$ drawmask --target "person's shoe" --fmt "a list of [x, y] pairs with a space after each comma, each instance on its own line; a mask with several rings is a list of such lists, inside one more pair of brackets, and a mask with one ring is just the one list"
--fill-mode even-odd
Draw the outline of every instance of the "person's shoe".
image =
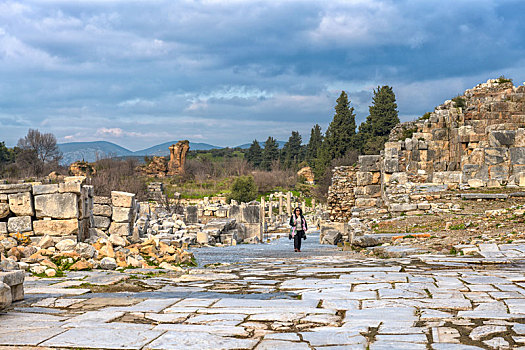
[[302, 251], [298, 249], [297, 252], [301, 252]]
[[294, 249], [295, 252], [298, 252], [298, 249]]

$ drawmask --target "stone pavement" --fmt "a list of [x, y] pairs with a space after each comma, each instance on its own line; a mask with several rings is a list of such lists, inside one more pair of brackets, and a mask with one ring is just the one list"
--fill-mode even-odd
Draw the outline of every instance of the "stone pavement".
[[[33, 349], [63, 348], [130, 349], [377, 349], [525, 349], [525, 272], [520, 264], [484, 265], [446, 260], [438, 264], [426, 263], [414, 258], [392, 259], [357, 259], [350, 254], [338, 252], [315, 254], [316, 245], [307, 241], [303, 253], [278, 253], [290, 251], [290, 241], [282, 239], [274, 242], [273, 253], [266, 255], [263, 250], [226, 265], [216, 264], [177, 275], [164, 274], [150, 275], [141, 270], [129, 270], [125, 273], [101, 271], [69, 273], [68, 278], [43, 279], [27, 277], [25, 302], [16, 302], [8, 312], [0, 315], [0, 346]], [[145, 287], [135, 292], [108, 288], [132, 281]], [[89, 292], [93, 286], [110, 286], [100, 293]], [[217, 255], [248, 247], [230, 249], [216, 248]]]

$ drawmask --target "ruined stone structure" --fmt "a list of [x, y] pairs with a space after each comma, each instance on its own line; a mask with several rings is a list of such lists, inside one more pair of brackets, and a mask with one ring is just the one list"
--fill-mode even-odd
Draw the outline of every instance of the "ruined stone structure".
[[307, 166], [309, 167], [304, 167], [300, 169], [297, 173], [298, 176], [301, 176], [305, 178], [307, 184], [314, 184], [314, 175], [312, 170], [311, 167]]
[[172, 176], [184, 173], [184, 167], [186, 154], [189, 149], [189, 143], [188, 139], [183, 141], [178, 141], [177, 144], [173, 145], [169, 147], [170, 153], [170, 159], [168, 163], [168, 175]]
[[441, 192], [454, 188], [498, 187], [503, 186], [525, 186], [525, 86], [514, 87], [511, 82], [501, 79], [495, 79], [479, 85], [437, 107], [433, 112], [417, 121], [399, 124], [392, 132], [380, 156], [360, 156], [357, 167], [341, 167], [334, 169], [334, 176], [328, 199], [332, 220], [344, 221], [350, 217], [352, 211], [384, 207], [393, 213], [406, 212], [421, 212], [432, 209], [432, 201], [439, 198]]
[[100, 232], [125, 236], [131, 235], [137, 210], [134, 194], [113, 191], [111, 198], [95, 197], [93, 186], [85, 185], [85, 177], [66, 177], [64, 182], [56, 184], [48, 184], [32, 183], [0, 185], [0, 235], [15, 236], [19, 240], [39, 241], [42, 236], [49, 236], [56, 242], [66, 239], [71, 239], [77, 242], [83, 242], [89, 238], [98, 236]]
[[154, 156], [149, 164], [140, 167], [141, 172], [147, 175], [154, 176], [161, 178], [168, 176], [178, 175], [184, 173], [184, 166], [187, 153], [189, 149], [189, 141], [185, 140], [183, 141], [179, 141], [175, 144], [169, 147], [170, 153], [170, 157], [169, 161], [164, 157], [160, 157]]
[[75, 176], [84, 176], [88, 177], [96, 174], [96, 170], [92, 163], [91, 164], [85, 161], [79, 161], [72, 163], [69, 167], [69, 171], [70, 175]]

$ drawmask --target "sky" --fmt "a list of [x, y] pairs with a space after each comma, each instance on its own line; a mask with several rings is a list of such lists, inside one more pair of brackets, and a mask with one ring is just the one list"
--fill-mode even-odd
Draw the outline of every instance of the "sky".
[[318, 122], [324, 132], [333, 117], [335, 102], [342, 90], [348, 93], [358, 124], [366, 119], [375, 87], [391, 85], [396, 95], [401, 122], [413, 120], [447, 100], [488, 79], [503, 75], [514, 79], [514, 85], [521, 85], [525, 79], [525, 28], [523, 24], [524, 0], [431, 0], [259, 1], [223, 0], [179, 1], [42, 0], [0, 1], [0, 140], [12, 147], [31, 128], [54, 134], [59, 143], [103, 140], [116, 143], [131, 150], [138, 150], [164, 142], [182, 139], [222, 146], [233, 146], [271, 137], [286, 141], [293, 130], [300, 131], [304, 141], [308, 140], [312, 126]]

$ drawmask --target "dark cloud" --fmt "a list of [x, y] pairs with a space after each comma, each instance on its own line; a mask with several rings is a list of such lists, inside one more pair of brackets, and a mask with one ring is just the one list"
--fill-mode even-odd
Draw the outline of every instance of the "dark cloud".
[[364, 0], [318, 2], [306, 1], [233, 1], [206, 0], [196, 1], [39, 1], [5, 1], [0, 4], [0, 137], [12, 145], [29, 127], [37, 127], [56, 134], [60, 141], [84, 141], [104, 138], [134, 149], [178, 138], [188, 138], [223, 145], [240, 144], [256, 138], [263, 140], [269, 135], [285, 140], [292, 130], [299, 130], [306, 139], [313, 124], [318, 123], [325, 129], [332, 117], [335, 101], [342, 89], [348, 92], [359, 121], [366, 119], [373, 89], [380, 85], [392, 85], [396, 93], [402, 121], [413, 118], [482, 81], [503, 74], [513, 77], [518, 84], [525, 79], [525, 34], [522, 29], [523, 1], [495, 0], [464, 1]]

